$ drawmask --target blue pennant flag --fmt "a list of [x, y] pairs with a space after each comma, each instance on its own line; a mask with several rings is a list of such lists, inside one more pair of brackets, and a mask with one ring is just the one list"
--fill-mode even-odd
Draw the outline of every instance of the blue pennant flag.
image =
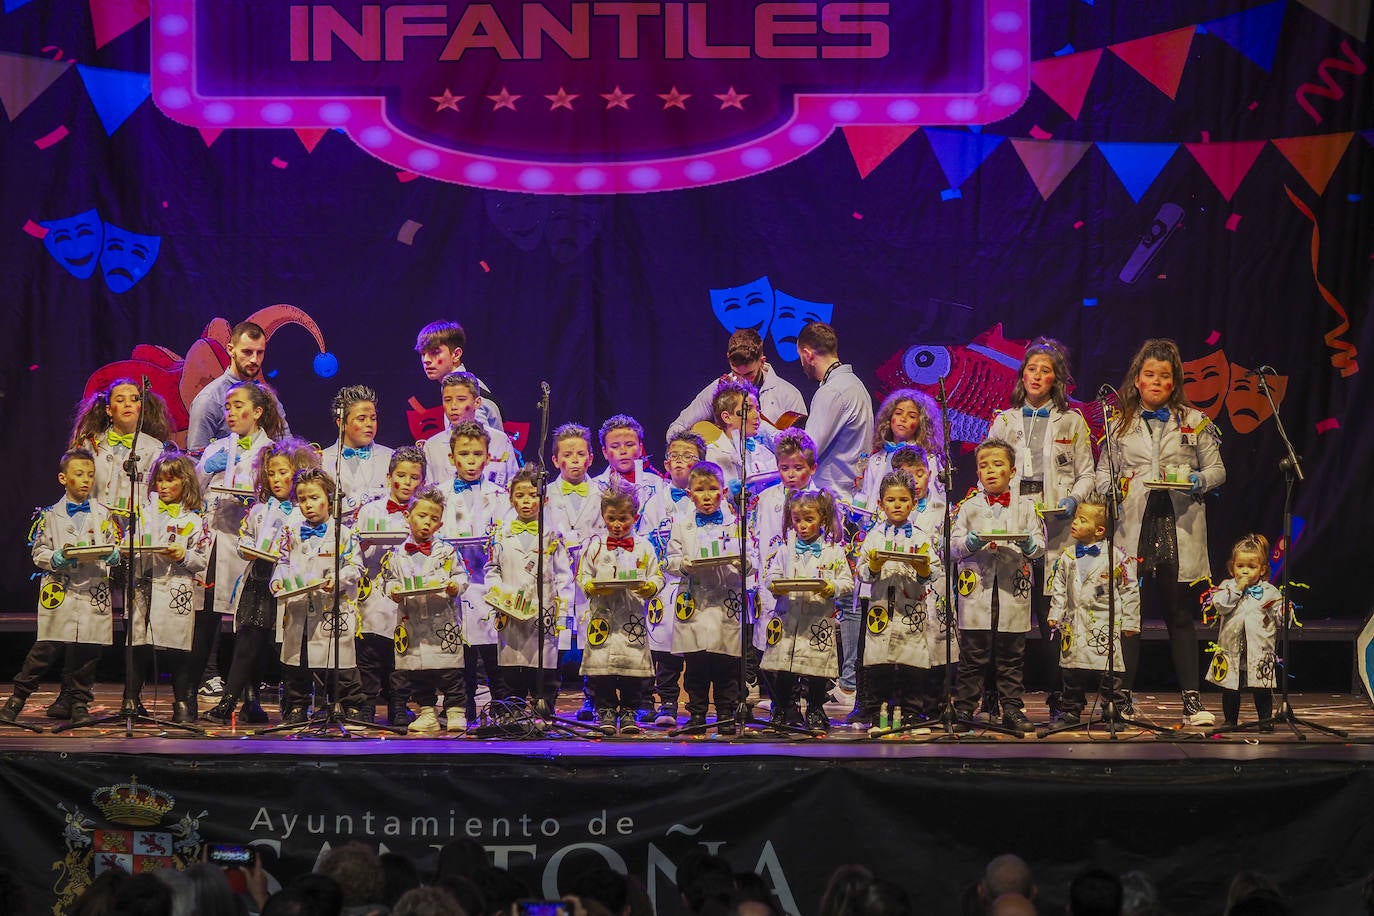
[[1205, 30], [1239, 51], [1266, 71], [1271, 71], [1285, 14], [1286, 0], [1276, 0], [1270, 3], [1213, 20], [1201, 23]]
[[114, 70], [78, 65], [77, 69], [86, 87], [88, 95], [108, 135], [112, 135], [150, 95], [150, 74]]
[[1112, 143], [1098, 142], [1097, 146], [1134, 201], [1138, 202], [1177, 150], [1178, 143]]

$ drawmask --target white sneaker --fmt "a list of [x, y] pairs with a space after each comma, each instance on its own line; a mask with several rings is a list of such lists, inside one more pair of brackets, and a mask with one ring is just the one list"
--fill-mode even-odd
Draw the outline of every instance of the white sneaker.
[[462, 734], [466, 732], [467, 728], [467, 720], [464, 712], [454, 709], [447, 711], [446, 718], [446, 731], [451, 734]]
[[222, 696], [224, 689], [224, 680], [219, 676], [214, 676], [205, 681], [197, 693], [203, 697], [215, 697]]
[[1190, 726], [1212, 726], [1215, 722], [1215, 716], [1204, 708], [1198, 691], [1183, 691], [1183, 724]]
[[407, 727], [407, 734], [437, 734], [441, 729], [436, 710], [434, 706], [425, 706], [420, 709], [419, 715]]

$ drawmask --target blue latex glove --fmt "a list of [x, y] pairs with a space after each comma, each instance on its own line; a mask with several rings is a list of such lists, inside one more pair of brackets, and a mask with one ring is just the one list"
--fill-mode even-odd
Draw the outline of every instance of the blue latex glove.
[[738, 479], [736, 479], [731, 481], [728, 488], [732, 501], [738, 502], [743, 483]]
[[1058, 507], [1061, 513], [1065, 516], [1072, 517], [1077, 509], [1078, 501], [1074, 496], [1067, 496], [1059, 502]]
[[968, 533], [966, 540], [966, 547], [971, 552], [975, 552], [982, 548], [984, 543], [980, 537], [975, 533]]
[[53, 553], [51, 560], [51, 564], [54, 569], [58, 569], [66, 567], [75, 567], [77, 564], [77, 560], [66, 556], [63, 550], [60, 548]]
[[1032, 538], [1028, 536], [1018, 545], [1022, 553], [1027, 556], [1034, 552], [1034, 543]]
[[110, 554], [103, 558], [103, 562], [109, 567], [115, 567], [121, 562], [121, 554], [119, 549], [116, 547], [112, 549]]
[[225, 471], [228, 465], [228, 456], [226, 450], [221, 450], [214, 453], [205, 460], [204, 465], [204, 470], [208, 473], [217, 473]]
[[1194, 473], [1189, 475], [1189, 481], [1192, 483], [1191, 494], [1195, 496], [1203, 494], [1203, 483], [1199, 474]]

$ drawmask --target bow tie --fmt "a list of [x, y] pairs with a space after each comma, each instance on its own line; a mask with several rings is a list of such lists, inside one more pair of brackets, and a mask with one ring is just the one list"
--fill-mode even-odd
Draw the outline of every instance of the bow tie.
[[1154, 420], [1162, 422], [1168, 422], [1170, 415], [1168, 408], [1160, 408], [1155, 410], [1141, 411], [1141, 418], [1148, 420]]
[[797, 541], [795, 545], [795, 552], [800, 556], [809, 554], [818, 558], [821, 556], [822, 548], [820, 540], [809, 543]]
[[513, 534], [520, 534], [525, 533], [537, 535], [538, 531], [538, 519], [529, 521], [513, 520], [510, 524], [510, 529]]
[[281, 500], [271, 496], [268, 501], [268, 507], [276, 509], [280, 511], [284, 514], [290, 514], [293, 510], [293, 504], [288, 500]]
[[632, 468], [626, 472], [614, 472], [627, 482], [633, 484], [636, 482], [636, 471]]
[[696, 523], [698, 527], [713, 524], [723, 524], [724, 520], [722, 511], [718, 509], [714, 512], [709, 514], [696, 513]]
[[999, 504], [1005, 507], [1010, 507], [1010, 491], [1005, 491], [999, 494], [986, 494], [986, 500], [989, 506]]
[[386, 512], [388, 515], [398, 513], [404, 513], [406, 509], [406, 506], [388, 498], [386, 502]]
[[670, 486], [670, 495], [674, 502], [679, 502], [688, 495], [688, 491], [676, 486]]
[[328, 525], [327, 521], [312, 525], [304, 524], [300, 527], [302, 541], [311, 539], [313, 537], [322, 537], [325, 535]]
[[890, 454], [894, 453], [900, 449], [909, 446], [910, 443], [900, 442], [890, 442], [884, 441], [883, 446], [886, 454]]
[[563, 495], [576, 495], [586, 498], [589, 494], [588, 482], [573, 483], [568, 481], [562, 481], [560, 489]]
[[453, 484], [453, 490], [455, 494], [460, 494], [472, 489], [480, 488], [481, 480], [468, 481], [455, 477]]
[[356, 458], [367, 459], [371, 457], [372, 445], [355, 448], [346, 446], [341, 450], [342, 457], [346, 459]]
[[1099, 556], [1101, 551], [1100, 546], [1095, 544], [1090, 546], [1086, 546], [1080, 543], [1075, 545], [1075, 556], [1080, 559], [1085, 556]]
[[745, 447], [747, 452], [753, 452], [756, 448], [758, 443], [757, 438], [751, 436], [745, 440]]
[[1256, 599], [1262, 598], [1263, 592], [1263, 587], [1257, 584], [1247, 587], [1244, 591], [1247, 596]]
[[926, 510], [929, 498], [923, 497], [916, 501], [916, 510], [918, 514]]
[[115, 433], [114, 429], [109, 429], [106, 434], [106, 440], [109, 445], [114, 446], [120, 446], [132, 450], [134, 439], [134, 433], [122, 434]]
[[237, 438], [237, 445], [240, 450], [248, 450], [252, 444], [253, 439], [253, 435], [242, 435]]
[[78, 503], [67, 502], [66, 506], [66, 510], [69, 517], [72, 517], [79, 513], [90, 512], [90, 505], [89, 500]]
[[182, 507], [181, 503], [168, 503], [158, 500], [158, 507], [159, 511], [168, 515], [173, 518], [178, 518]]
[[894, 525], [890, 523], [887, 524], [887, 529], [889, 533], [900, 533], [907, 537], [913, 536], [913, 526], [908, 522], [901, 525]]
[[634, 546], [634, 541], [632, 537], [614, 538], [616, 537], [607, 537], [606, 542], [608, 549], [622, 549], [628, 551], [632, 550]]
[[1027, 418], [1034, 417], [1048, 418], [1050, 415], [1050, 410], [1048, 406], [1044, 406], [1038, 409], [1027, 406], [1022, 406], [1022, 416]]
[[421, 543], [407, 542], [403, 545], [407, 554], [421, 553], [430, 557], [433, 545], [433, 540]]

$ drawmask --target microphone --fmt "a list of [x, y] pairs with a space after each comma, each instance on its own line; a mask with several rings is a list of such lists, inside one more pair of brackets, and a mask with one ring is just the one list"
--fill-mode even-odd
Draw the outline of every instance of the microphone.
[[545, 397], [549, 396], [550, 392], [550, 387], [548, 381], [540, 381], [540, 387], [542, 392]]
[[149, 377], [146, 374], [141, 376], [142, 390], [146, 392], [150, 390], [151, 385]]
[[938, 380], [938, 404], [943, 407], [947, 405], [947, 400], [944, 377], [940, 376]]
[[1264, 375], [1278, 375], [1277, 371], [1272, 367], [1267, 365], [1261, 365], [1255, 369], [1248, 371], [1244, 377], [1251, 378]]
[[1097, 397], [1100, 399], [1105, 399], [1110, 396], [1115, 396], [1119, 394], [1113, 386], [1104, 383], [1098, 388]]

